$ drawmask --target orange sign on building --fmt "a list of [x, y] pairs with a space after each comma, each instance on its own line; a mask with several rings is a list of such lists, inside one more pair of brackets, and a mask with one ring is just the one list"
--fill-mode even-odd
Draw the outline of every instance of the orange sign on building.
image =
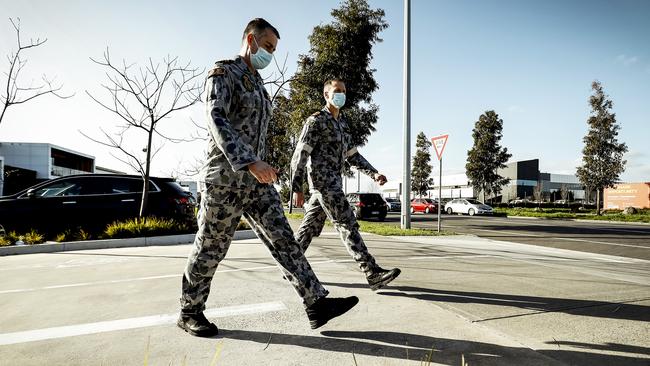
[[617, 185], [613, 188], [604, 189], [604, 209], [623, 209], [627, 207], [644, 208], [650, 208], [650, 183], [622, 183]]

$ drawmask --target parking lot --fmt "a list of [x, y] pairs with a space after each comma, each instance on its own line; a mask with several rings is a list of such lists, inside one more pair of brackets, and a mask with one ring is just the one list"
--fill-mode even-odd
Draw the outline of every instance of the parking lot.
[[175, 327], [181, 275], [190, 245], [102, 250], [0, 257], [0, 271], [5, 279], [0, 285], [0, 365], [142, 365], [145, 360], [151, 365], [202, 365], [219, 364], [236, 365], [265, 364], [274, 365], [418, 365], [431, 353], [431, 365], [458, 365], [462, 356], [471, 365], [647, 365], [650, 359], [649, 333], [650, 277], [648, 261], [496, 241], [467, 236], [440, 238], [388, 238], [366, 234], [367, 244], [383, 267], [399, 266], [404, 272], [392, 286], [375, 293], [370, 291], [336, 235], [330, 229], [314, 242], [308, 254], [317, 274], [334, 296], [358, 295], [361, 301], [351, 312], [316, 331], [311, 330], [298, 299], [275, 266], [264, 246], [257, 240], [236, 241], [214, 278], [207, 314], [222, 330], [214, 340], [191, 337]]

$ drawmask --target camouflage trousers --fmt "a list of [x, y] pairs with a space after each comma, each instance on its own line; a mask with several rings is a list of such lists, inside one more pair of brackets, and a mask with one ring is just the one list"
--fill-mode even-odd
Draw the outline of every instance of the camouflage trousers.
[[359, 232], [359, 226], [353, 211], [342, 190], [335, 190], [323, 193], [318, 190], [312, 190], [304, 218], [296, 234], [296, 239], [304, 252], [307, 250], [314, 236], [319, 236], [328, 217], [338, 232], [342, 241], [346, 247], [347, 251], [358, 264], [362, 271], [367, 274], [378, 267], [373, 256], [369, 252]]
[[191, 311], [201, 311], [205, 309], [205, 304], [210, 291], [211, 282], [218, 265], [225, 257], [237, 226], [242, 215], [268, 249], [284, 275], [291, 283], [306, 307], [323, 297], [327, 296], [328, 292], [317, 278], [295, 239], [284, 213], [278, 193], [272, 185], [257, 184], [253, 189], [237, 189], [229, 187], [207, 184], [202, 190], [198, 221], [198, 230], [193, 247], [189, 255], [182, 282], [181, 309]]

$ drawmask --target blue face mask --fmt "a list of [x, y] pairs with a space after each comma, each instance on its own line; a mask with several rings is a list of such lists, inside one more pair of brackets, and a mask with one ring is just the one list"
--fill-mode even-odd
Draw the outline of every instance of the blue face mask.
[[346, 100], [346, 94], [344, 93], [333, 93], [332, 98], [332, 104], [338, 109], [342, 108], [345, 104]]
[[273, 58], [273, 55], [263, 48], [259, 46], [254, 36], [252, 36], [258, 48], [257, 53], [251, 53], [250, 57], [252, 66], [257, 70], [263, 69], [269, 65]]

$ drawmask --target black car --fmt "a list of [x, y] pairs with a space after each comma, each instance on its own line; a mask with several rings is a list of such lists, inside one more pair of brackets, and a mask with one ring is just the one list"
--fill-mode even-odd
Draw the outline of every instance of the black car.
[[376, 217], [382, 222], [386, 217], [388, 208], [386, 203], [381, 195], [377, 193], [350, 193], [345, 195], [353, 208], [356, 218], [360, 219], [372, 217]]
[[[68, 228], [83, 228], [87, 230], [101, 230], [111, 222], [137, 217], [139, 213], [143, 184], [141, 176], [101, 174], [84, 174], [67, 176], [46, 181], [13, 195], [0, 197], [0, 223], [6, 231], [23, 231], [33, 229], [44, 232], [57, 234]], [[194, 221], [195, 200], [190, 193], [183, 190], [172, 178], [150, 178], [147, 215], [163, 218], [173, 218], [179, 221], [190, 223]]]

